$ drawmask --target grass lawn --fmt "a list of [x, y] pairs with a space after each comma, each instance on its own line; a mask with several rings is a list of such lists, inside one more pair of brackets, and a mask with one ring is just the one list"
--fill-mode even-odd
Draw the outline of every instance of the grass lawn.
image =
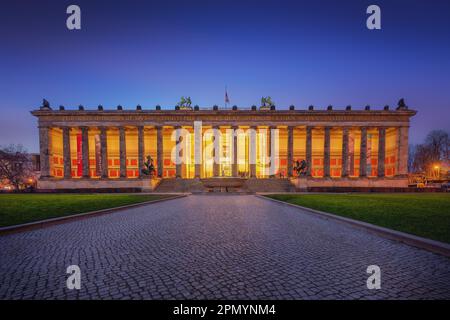
[[440, 241], [450, 243], [450, 194], [327, 194], [295, 195], [281, 194], [279, 195], [270, 195], [269, 197], [279, 200], [358, 220], [431, 239]]
[[0, 194], [0, 227], [7, 226], [51, 218], [64, 216], [120, 206], [158, 199], [165, 197], [164, 195], [140, 195], [118, 194], [91, 194], [87, 195], [81, 194]]

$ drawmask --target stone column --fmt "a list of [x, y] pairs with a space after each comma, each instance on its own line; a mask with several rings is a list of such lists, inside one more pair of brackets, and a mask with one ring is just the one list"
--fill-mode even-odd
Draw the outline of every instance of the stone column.
[[144, 128], [143, 126], [139, 126], [137, 127], [138, 131], [138, 172], [140, 178], [144, 177], [143, 176], [142, 170], [144, 166], [144, 157], [145, 159], [144, 150]]
[[397, 130], [397, 146], [398, 150], [397, 159], [397, 166], [396, 175], [399, 176], [407, 176], [408, 172], [408, 135], [409, 127], [405, 126], [403, 127], [398, 127]]
[[276, 156], [275, 151], [276, 153], [275, 147], [275, 143], [276, 141], [272, 138], [276, 139], [275, 134], [276, 130], [277, 130], [275, 126], [269, 126], [269, 128], [267, 138], [268, 152], [268, 156], [270, 160], [269, 165], [269, 177], [274, 177], [275, 175], [275, 169]]
[[157, 126], [156, 128], [157, 136], [157, 173], [158, 177], [162, 177], [163, 175], [163, 129], [161, 126]]
[[367, 175], [367, 128], [362, 126], [361, 131], [360, 154], [360, 165], [359, 169], [360, 173], [359, 176], [362, 177], [366, 177]]
[[330, 177], [330, 132], [331, 128], [329, 127], [325, 127], [324, 130], [324, 177]]
[[82, 145], [82, 172], [83, 178], [88, 178], [90, 177], [89, 170], [89, 146], [88, 131], [88, 127], [81, 127]]
[[101, 127], [100, 130], [100, 134], [101, 154], [101, 177], [104, 178], [108, 178], [108, 168], [107, 149], [107, 136], [106, 131], [107, 133], [107, 128], [105, 127]]
[[249, 142], [249, 159], [250, 165], [249, 163], [250, 174], [250, 178], [256, 178], [256, 150], [257, 150], [256, 146], [256, 142], [257, 126], [251, 126], [250, 128], [249, 135], [250, 133]]
[[344, 127], [343, 130], [342, 150], [342, 165], [341, 176], [344, 177], [348, 177], [349, 173], [348, 170], [349, 164], [348, 160], [349, 154], [349, 149], [348, 151], [349, 145], [349, 129], [346, 127]]
[[126, 143], [125, 136], [126, 132], [124, 127], [119, 127], [119, 143], [120, 163], [120, 178], [126, 178]]
[[71, 177], [71, 160], [70, 139], [70, 127], [64, 127], [62, 128], [63, 134], [63, 152], [64, 172], [64, 178], [66, 179], [70, 179]]
[[201, 177], [201, 173], [202, 155], [202, 126], [198, 121], [194, 121], [194, 156], [195, 174], [195, 178], [199, 178]]
[[176, 178], [181, 178], [182, 176], [182, 166], [181, 161], [182, 157], [181, 150], [181, 126], [175, 126], [176, 134], [176, 139], [175, 154], [176, 174]]
[[385, 175], [385, 144], [386, 128], [381, 127], [377, 129], [379, 133], [378, 146], [378, 167], [377, 169], [378, 177], [384, 177]]
[[239, 128], [238, 126], [234, 126], [232, 127], [233, 131], [233, 156], [232, 171], [232, 175], [233, 177], [237, 177], [238, 175], [238, 138], [237, 131]]
[[213, 144], [214, 148], [214, 153], [213, 172], [213, 176], [216, 177], [220, 176], [220, 130], [219, 126], [213, 126], [213, 134], [214, 140]]
[[306, 152], [307, 172], [307, 176], [310, 177], [312, 172], [312, 127], [308, 126], [306, 128]]
[[293, 155], [293, 133], [294, 127], [290, 126], [286, 129], [288, 130], [288, 135], [287, 144], [288, 142], [287, 149], [287, 173], [288, 177], [292, 177], [293, 175], [293, 160], [294, 162]]
[[39, 126], [39, 136], [40, 158], [40, 178], [46, 178], [50, 177], [50, 161], [49, 156], [50, 158], [49, 141], [49, 128], [44, 126]]

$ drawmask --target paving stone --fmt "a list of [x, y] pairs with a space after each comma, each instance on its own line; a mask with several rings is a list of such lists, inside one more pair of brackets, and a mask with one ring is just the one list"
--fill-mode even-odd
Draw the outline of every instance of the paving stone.
[[[450, 299], [450, 259], [416, 248], [380, 237], [338, 222], [313, 216], [298, 209], [263, 200], [253, 196], [193, 195], [188, 197], [131, 209], [36, 230], [0, 237], [0, 299], [248, 299]], [[81, 291], [66, 289], [66, 267], [75, 263], [81, 267]], [[381, 269], [381, 290], [366, 289], [367, 266], [377, 264]]]

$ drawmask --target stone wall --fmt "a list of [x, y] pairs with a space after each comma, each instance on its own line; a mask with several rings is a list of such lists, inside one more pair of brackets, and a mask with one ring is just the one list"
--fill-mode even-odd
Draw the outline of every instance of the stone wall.
[[36, 183], [39, 190], [54, 190], [63, 189], [67, 190], [76, 189], [82, 190], [99, 189], [139, 189], [144, 192], [154, 191], [161, 181], [161, 178], [145, 179], [71, 179], [41, 179]]
[[404, 177], [398, 177], [366, 178], [368, 177], [352, 178], [347, 177], [345, 178], [321, 178], [304, 177], [300, 178], [292, 178], [291, 181], [297, 189], [314, 188], [320, 187], [327, 188], [408, 188], [408, 179]]

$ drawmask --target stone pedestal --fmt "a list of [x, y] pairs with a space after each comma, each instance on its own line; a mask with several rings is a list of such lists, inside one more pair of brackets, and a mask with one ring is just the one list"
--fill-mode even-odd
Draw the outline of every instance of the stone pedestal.
[[154, 191], [159, 184], [160, 184], [162, 179], [157, 177], [152, 177], [154, 178], [146, 179], [142, 179], [142, 192], [150, 192]]
[[161, 178], [154, 177], [152, 178], [144, 178], [130, 179], [126, 178], [112, 179], [86, 179], [82, 178], [72, 179], [54, 179], [56, 178], [38, 179], [37, 188], [41, 190], [45, 190], [54, 191], [59, 189], [72, 190], [79, 190], [83, 191], [83, 189], [87, 190], [94, 189], [125, 189], [130, 188], [139, 189], [143, 192], [149, 192], [154, 191], [161, 181]]
[[300, 177], [292, 178], [291, 181], [294, 185], [296, 189], [296, 191], [303, 192], [307, 192], [307, 188], [308, 184], [307, 181], [307, 177], [303, 176]]

